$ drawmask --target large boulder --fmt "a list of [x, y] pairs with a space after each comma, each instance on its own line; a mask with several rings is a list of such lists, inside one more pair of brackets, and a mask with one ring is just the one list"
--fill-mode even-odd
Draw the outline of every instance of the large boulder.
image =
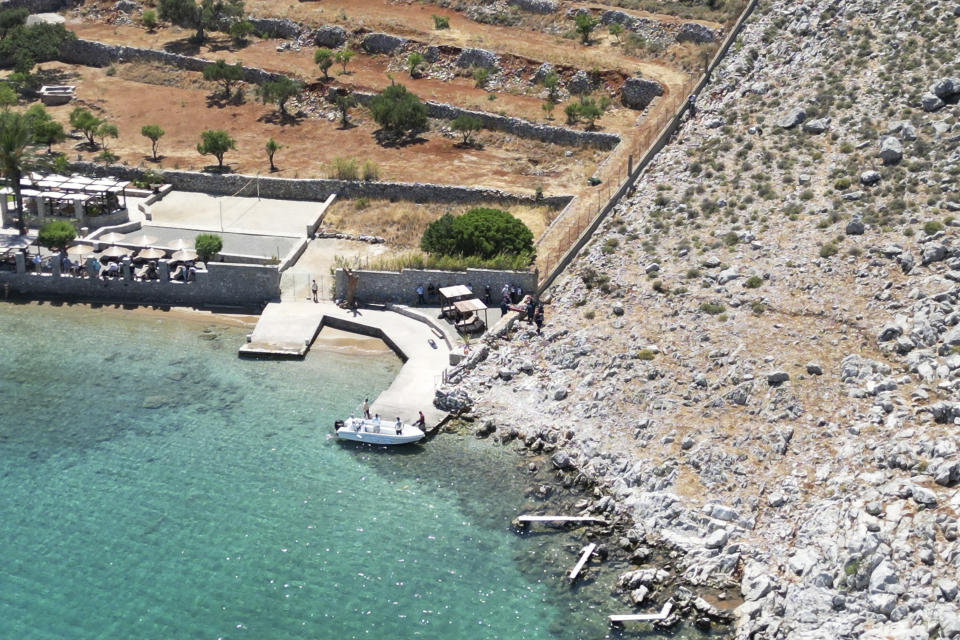
[[859, 177], [860, 183], [865, 186], [871, 186], [881, 181], [881, 175], [879, 172], [872, 170], [868, 170], [861, 173]]
[[556, 0], [511, 0], [519, 9], [530, 12], [535, 13], [547, 14], [556, 11], [558, 6]]
[[459, 389], [440, 388], [435, 391], [434, 406], [440, 410], [455, 414], [470, 410], [473, 405], [473, 401], [464, 391]]
[[405, 38], [384, 33], [374, 32], [363, 37], [362, 46], [366, 52], [371, 53], [389, 54], [404, 46], [407, 42]]
[[865, 226], [862, 220], [859, 216], [854, 216], [847, 224], [845, 228], [845, 233], [848, 235], [863, 235], [865, 231]]
[[537, 84], [543, 83], [545, 78], [550, 72], [554, 71], [553, 65], [548, 62], [544, 62], [539, 66], [532, 79], [532, 83]]
[[567, 90], [573, 95], [579, 95], [591, 93], [593, 87], [588, 74], [582, 70], [578, 70], [567, 84]]
[[946, 102], [960, 95], [960, 78], [954, 77], [944, 77], [934, 82], [930, 87], [930, 92]]
[[601, 23], [606, 25], [616, 23], [630, 29], [636, 20], [633, 17], [623, 11], [615, 10], [607, 10], [601, 15], [600, 20]]
[[806, 118], [806, 113], [804, 109], [800, 107], [797, 107], [787, 112], [784, 116], [777, 124], [783, 128], [789, 129], [802, 123]]
[[922, 95], [921, 100], [921, 106], [925, 112], [935, 112], [942, 108], [945, 104], [941, 98], [934, 94], [929, 92]]
[[301, 27], [295, 22], [289, 19], [251, 18], [249, 20], [253, 26], [257, 33], [277, 38], [292, 39], [296, 38], [300, 35]]
[[326, 25], [318, 28], [314, 33], [314, 41], [317, 47], [335, 48], [339, 47], [345, 43], [347, 36], [346, 32], [342, 27], [334, 25]]
[[811, 134], [820, 134], [824, 133], [828, 130], [831, 120], [830, 118], [820, 118], [818, 119], [810, 120], [804, 123], [803, 128], [804, 131]]
[[633, 77], [627, 79], [621, 88], [621, 99], [624, 106], [633, 109], [641, 110], [646, 108], [656, 97], [663, 95], [664, 91], [663, 86], [658, 82], [639, 77]]
[[925, 245], [921, 255], [922, 265], [926, 265], [946, 259], [948, 253], [946, 247], [942, 244], [935, 242], [930, 242]]
[[887, 136], [882, 140], [880, 150], [878, 154], [885, 164], [889, 165], [898, 163], [902, 160], [903, 154], [902, 145], [898, 139], [892, 136]]
[[677, 42], [693, 42], [697, 44], [710, 43], [718, 39], [718, 32], [701, 24], [689, 22], [681, 25], [677, 33], [676, 38]]
[[480, 67], [490, 69], [497, 69], [499, 66], [499, 59], [497, 55], [490, 51], [477, 48], [469, 48], [463, 50], [456, 60], [456, 65], [461, 68]]

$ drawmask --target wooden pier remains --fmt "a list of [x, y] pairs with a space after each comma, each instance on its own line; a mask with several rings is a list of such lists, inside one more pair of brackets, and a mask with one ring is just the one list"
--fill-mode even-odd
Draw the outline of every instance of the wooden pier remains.
[[640, 621], [653, 622], [663, 620], [667, 618], [672, 610], [673, 606], [672, 601], [668, 601], [663, 606], [659, 612], [651, 614], [632, 614], [610, 615], [609, 620], [611, 625], [618, 625], [627, 622]]
[[610, 523], [606, 520], [600, 517], [588, 516], [571, 516], [549, 515], [519, 515], [515, 521], [518, 527], [526, 528], [535, 523], [568, 524], [598, 524], [604, 526]]
[[569, 575], [570, 582], [575, 581], [582, 569], [593, 553], [597, 546], [595, 543], [590, 543], [584, 548], [579, 560], [574, 567]]

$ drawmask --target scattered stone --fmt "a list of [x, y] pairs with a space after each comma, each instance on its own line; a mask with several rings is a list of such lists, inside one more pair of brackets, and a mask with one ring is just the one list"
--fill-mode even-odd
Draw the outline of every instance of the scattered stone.
[[867, 186], [871, 186], [877, 184], [881, 179], [881, 174], [878, 172], [873, 170], [869, 170], [861, 173], [859, 179], [862, 185]]
[[778, 126], [789, 129], [802, 123], [806, 118], [806, 112], [803, 108], [797, 107], [787, 112], [782, 119], [778, 122]]
[[463, 50], [457, 58], [455, 63], [457, 67], [464, 68], [478, 67], [490, 69], [499, 69], [499, 57], [491, 51], [477, 48], [469, 48]]
[[778, 370], [767, 374], [767, 380], [768, 384], [773, 385], [777, 385], [787, 381], [790, 379], [790, 375], [786, 371]]
[[567, 90], [573, 95], [581, 95], [590, 93], [593, 89], [591, 81], [587, 73], [582, 70], [578, 70], [566, 85]]
[[828, 130], [830, 123], [830, 118], [822, 118], [808, 121], [803, 124], [803, 130], [808, 133], [813, 134], [822, 134]]
[[862, 220], [859, 216], [855, 216], [846, 224], [845, 231], [846, 235], [863, 235], [865, 231], [865, 226]]
[[406, 45], [406, 39], [401, 37], [391, 35], [384, 33], [374, 32], [366, 35], [362, 41], [362, 48], [369, 53], [389, 54]]
[[689, 22], [681, 24], [676, 36], [677, 42], [692, 42], [698, 44], [710, 43], [716, 41], [719, 34], [714, 30], [701, 24]]
[[806, 370], [808, 374], [818, 376], [823, 374], [823, 370], [821, 365], [815, 362], [809, 362], [806, 366]]

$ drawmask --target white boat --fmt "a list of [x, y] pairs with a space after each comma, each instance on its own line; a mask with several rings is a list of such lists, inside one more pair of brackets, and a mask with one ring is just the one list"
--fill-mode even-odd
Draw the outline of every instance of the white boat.
[[335, 432], [339, 439], [378, 445], [398, 445], [416, 442], [425, 437], [424, 431], [415, 426], [403, 423], [398, 434], [396, 424], [392, 422], [380, 422], [379, 426], [373, 419], [351, 418], [344, 421], [335, 421]]

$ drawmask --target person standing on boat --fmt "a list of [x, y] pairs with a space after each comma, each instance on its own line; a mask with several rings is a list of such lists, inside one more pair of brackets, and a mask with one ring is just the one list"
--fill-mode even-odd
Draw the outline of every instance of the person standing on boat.
[[366, 420], [371, 418], [369, 406], [368, 398], [365, 398], [362, 407], [363, 416]]
[[395, 424], [396, 435], [398, 435], [398, 436], [402, 434], [402, 422], [399, 416], [397, 416]]
[[373, 420], [373, 432], [376, 433], [380, 433], [381, 420], [380, 419], [379, 414], [376, 414]]
[[422, 411], [418, 411], [419, 415], [417, 422], [415, 424], [417, 427], [422, 429], [425, 425], [425, 417]]

